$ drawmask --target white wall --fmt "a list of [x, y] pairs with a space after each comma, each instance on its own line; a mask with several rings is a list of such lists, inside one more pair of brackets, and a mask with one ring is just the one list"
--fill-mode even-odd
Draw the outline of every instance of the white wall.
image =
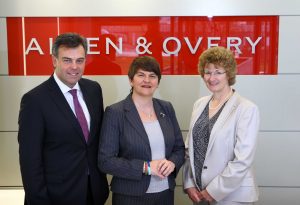
[[63, 0], [46, 0], [42, 1], [32, 0], [12, 0], [8, 1], [4, 0], [0, 0], [0, 15], [5, 17], [10, 16], [187, 16], [212, 15], [216, 16], [249, 15], [298, 15], [300, 10], [300, 2], [296, 0], [285, 0], [284, 3], [280, 0], [254, 0], [250, 1], [232, 0], [149, 0], [94, 0]]
[[[256, 204], [267, 205], [298, 204], [300, 192], [300, 151], [299, 147], [300, 141], [300, 63], [299, 59], [300, 13], [300, 1], [290, 0], [283, 1], [277, 0], [257, 0], [247, 1], [233, 0], [229, 1], [179, 0], [148, 1], [138, 0], [115, 0], [105, 1], [101, 0], [88, 1], [74, 0], [70, 1], [52, 0], [42, 1], [24, 0], [0, 0], [0, 16], [4, 17], [11, 16], [192, 16], [215, 15], [227, 16], [240, 15], [280, 15], [279, 40], [278, 75], [268, 76], [238, 76], [235, 88], [238, 92], [256, 103], [260, 109], [261, 115], [261, 126], [259, 136], [259, 143], [255, 162], [257, 178], [260, 188], [260, 201]], [[21, 186], [20, 174], [18, 164], [17, 121], [20, 99], [24, 93], [49, 77], [45, 76], [15, 77], [7, 76], [7, 66], [2, 66], [0, 72], [0, 186]], [[193, 102], [198, 98], [208, 93], [199, 76], [163, 76], [157, 97], [172, 101], [177, 113], [181, 128], [185, 137], [187, 130]], [[129, 88], [127, 76], [86, 76], [99, 82], [103, 86], [105, 104], [107, 105], [122, 99], [128, 94]], [[0, 18], [0, 59], [2, 63], [7, 57], [6, 43], [4, 38], [5, 32], [5, 21]], [[178, 185], [176, 191], [176, 204], [191, 204], [186, 196], [182, 194], [181, 177], [177, 178]]]

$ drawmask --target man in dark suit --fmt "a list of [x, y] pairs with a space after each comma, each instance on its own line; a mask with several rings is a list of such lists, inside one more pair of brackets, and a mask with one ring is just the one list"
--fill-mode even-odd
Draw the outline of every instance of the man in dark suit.
[[[87, 43], [86, 39], [79, 35], [74, 33], [65, 33], [57, 37], [52, 48], [52, 60], [54, 68], [54, 74], [47, 80], [27, 93], [22, 97], [19, 118], [19, 134], [18, 132], [20, 164], [22, 177], [25, 193], [25, 204], [34, 205], [97, 205], [104, 204], [108, 196], [109, 190], [106, 175], [97, 169], [97, 161], [99, 136], [103, 113], [103, 104], [102, 91], [100, 85], [96, 82], [86, 79], [81, 78], [85, 68], [87, 49]], [[75, 90], [75, 95], [71, 94], [70, 90]]]

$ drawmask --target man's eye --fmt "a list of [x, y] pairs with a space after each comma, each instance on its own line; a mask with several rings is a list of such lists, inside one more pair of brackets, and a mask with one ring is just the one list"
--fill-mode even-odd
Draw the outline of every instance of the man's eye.
[[77, 62], [78, 64], [82, 64], [84, 61], [84, 59], [78, 59]]
[[71, 63], [73, 61], [70, 59], [63, 59], [63, 62], [66, 63]]

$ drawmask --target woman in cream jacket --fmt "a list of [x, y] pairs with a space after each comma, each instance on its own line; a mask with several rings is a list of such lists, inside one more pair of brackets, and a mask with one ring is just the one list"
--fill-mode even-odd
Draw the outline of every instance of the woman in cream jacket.
[[252, 204], [258, 200], [258, 191], [253, 170], [253, 162], [255, 153], [259, 123], [259, 112], [257, 106], [248, 100], [242, 97], [234, 90], [230, 87], [235, 83], [236, 69], [236, 62], [231, 51], [221, 47], [212, 47], [201, 54], [199, 61], [199, 71], [208, 89], [212, 92], [212, 96], [207, 96], [200, 99], [194, 104], [188, 135], [186, 142], [186, 159], [183, 169], [184, 190], [195, 204], [202, 204], [219, 205]]

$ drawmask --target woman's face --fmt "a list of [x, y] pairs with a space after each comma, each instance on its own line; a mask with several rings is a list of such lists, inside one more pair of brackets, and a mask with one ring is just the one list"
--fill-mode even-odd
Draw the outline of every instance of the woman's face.
[[151, 96], [152, 97], [154, 93], [158, 86], [158, 77], [154, 72], [150, 72], [142, 70], [143, 69], [138, 69], [137, 73], [134, 76], [132, 80], [130, 80], [130, 84], [132, 88], [133, 93], [138, 95], [147, 97]]
[[220, 66], [216, 66], [215, 64], [210, 63], [206, 65], [204, 69], [204, 74], [203, 78], [205, 82], [208, 89], [213, 93], [223, 93], [221, 92], [227, 90], [229, 86], [228, 79], [226, 72], [224, 68]]

